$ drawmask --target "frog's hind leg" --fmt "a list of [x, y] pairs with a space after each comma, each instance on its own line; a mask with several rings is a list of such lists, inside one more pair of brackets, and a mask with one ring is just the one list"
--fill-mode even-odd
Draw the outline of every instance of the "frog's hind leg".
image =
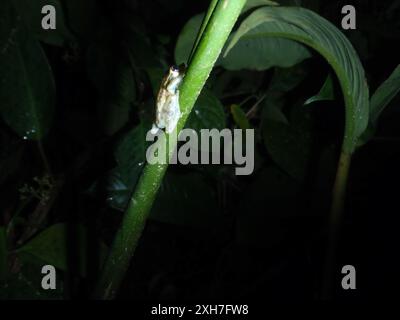
[[168, 120], [165, 128], [167, 133], [171, 133], [175, 128], [179, 120], [181, 115], [179, 103], [179, 90], [175, 96], [174, 95], [171, 102], [171, 106], [174, 106], [169, 110], [168, 115]]
[[160, 115], [158, 118], [157, 116], [156, 122], [152, 124], [151, 133], [153, 134], [157, 134], [158, 131], [164, 129], [166, 127], [163, 119]]
[[150, 131], [150, 133], [154, 135], [158, 133], [159, 130], [161, 130], [154, 122]]

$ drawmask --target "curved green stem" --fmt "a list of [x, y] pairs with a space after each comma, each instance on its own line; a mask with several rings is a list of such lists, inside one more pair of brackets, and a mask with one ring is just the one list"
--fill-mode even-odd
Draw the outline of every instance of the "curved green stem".
[[340, 229], [343, 215], [346, 191], [348, 178], [352, 155], [348, 153], [342, 152], [339, 159], [333, 191], [329, 225], [328, 244], [326, 254], [322, 288], [322, 299], [326, 300], [332, 298], [332, 292], [335, 269], [336, 256], [336, 252]]
[[[143, 172], [125, 213], [120, 227], [116, 235], [108, 256], [103, 267], [101, 275], [94, 292], [94, 298], [101, 299], [113, 299], [116, 295], [121, 282], [124, 277], [130, 261], [142, 232], [147, 218], [168, 165], [157, 164], [153, 165], [147, 164]], [[226, 41], [246, 1], [247, 0], [219, 0], [218, 2], [212, 1], [212, 13], [197, 45], [180, 90], [180, 103], [182, 115], [177, 127], [177, 133], [182, 129]], [[172, 154], [176, 146], [176, 139], [169, 139], [169, 134], [166, 139], [169, 143], [169, 154]]]

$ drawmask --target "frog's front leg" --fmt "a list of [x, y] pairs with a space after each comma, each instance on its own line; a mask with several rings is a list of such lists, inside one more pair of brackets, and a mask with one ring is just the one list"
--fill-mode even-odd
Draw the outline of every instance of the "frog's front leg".
[[179, 95], [179, 89], [178, 91], [179, 86], [181, 83], [183, 79], [183, 77], [184, 76], [180, 75], [178, 76], [170, 81], [170, 82], [167, 86], [167, 88], [166, 88], [169, 93], [173, 95]]

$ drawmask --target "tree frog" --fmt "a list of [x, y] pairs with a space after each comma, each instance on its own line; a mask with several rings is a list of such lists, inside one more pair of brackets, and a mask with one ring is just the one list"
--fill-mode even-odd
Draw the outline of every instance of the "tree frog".
[[186, 68], [184, 64], [183, 64], [178, 67], [172, 65], [168, 72], [164, 77], [161, 83], [161, 86], [158, 93], [156, 104], [156, 119], [150, 133], [155, 134], [160, 129], [165, 129], [166, 133], [170, 133], [174, 130], [181, 115], [179, 103], [179, 87], [185, 75]]

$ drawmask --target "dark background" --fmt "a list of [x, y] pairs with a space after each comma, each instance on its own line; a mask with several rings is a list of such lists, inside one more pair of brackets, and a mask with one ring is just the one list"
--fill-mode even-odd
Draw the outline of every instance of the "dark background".
[[[124, 206], [142, 168], [135, 155], [140, 152], [132, 130], [151, 120], [154, 97], [152, 86], [152, 70], [166, 70], [174, 61], [175, 44], [184, 24], [194, 15], [206, 10], [209, 1], [160, 0], [152, 1], [104, 1], [61, 2], [66, 23], [73, 37], [56, 46], [49, 41], [40, 41], [55, 79], [56, 99], [53, 121], [48, 133], [40, 142], [23, 139], [0, 118], [0, 225], [7, 226], [18, 211], [20, 216], [7, 240], [7, 277], [0, 291], [3, 299], [30, 299], [87, 298], [98, 276], [99, 260], [111, 242], [121, 220]], [[171, 166], [119, 293], [118, 299], [194, 301], [204, 299], [251, 301], [260, 299], [310, 301], [318, 300], [321, 284], [331, 190], [342, 137], [344, 113], [340, 90], [337, 95], [335, 101], [317, 102], [306, 110], [314, 123], [309, 129], [313, 146], [304, 165], [304, 176], [300, 179], [292, 176], [273, 158], [260, 133], [261, 112], [250, 120], [256, 130], [257, 156], [255, 173], [246, 177], [234, 176], [232, 166]], [[392, 299], [395, 291], [394, 279], [398, 269], [398, 184], [400, 176], [399, 96], [383, 111], [375, 137], [355, 153], [351, 167], [344, 220], [338, 252], [334, 298], [339, 300]], [[366, 73], [371, 94], [390, 74], [399, 63], [400, 1], [304, 1], [303, 5], [314, 10], [340, 28], [341, 6], [352, 3], [357, 9], [357, 30], [345, 31], [359, 54]], [[267, 90], [274, 76], [275, 68], [264, 71], [227, 71], [218, 66], [213, 72], [208, 85], [222, 103], [227, 127], [234, 128], [236, 124], [230, 112], [230, 104], [239, 103], [251, 94], [260, 95]], [[330, 69], [322, 58], [315, 54], [301, 64], [305, 79], [285, 94], [283, 105], [289, 111], [299, 101], [304, 101], [318, 91]], [[23, 186], [39, 189], [35, 176], [42, 180], [47, 170], [42, 161], [41, 147], [45, 152], [56, 188], [45, 189], [51, 200], [43, 203], [43, 198], [20, 199], [22, 195], [33, 194]], [[44, 263], [54, 262], [59, 266], [58, 291], [44, 294], [37, 292], [41, 277], [39, 269]], [[342, 265], [353, 264], [357, 271], [357, 290], [343, 291], [340, 286]], [[60, 227], [44, 237], [26, 255], [19, 255], [17, 249], [55, 225]], [[116, 160], [116, 152], [121, 145], [133, 146], [123, 165]], [[60, 243], [61, 247], [49, 248], [46, 252], [58, 252], [50, 256], [34, 254], [44, 247]], [[247, 92], [237, 96], [224, 95], [248, 84]], [[223, 73], [235, 80], [224, 83], [218, 77]], [[251, 100], [242, 106], [247, 112], [255, 102]], [[80, 272], [82, 263], [86, 272]], [[82, 240], [82, 229], [86, 240]]]

